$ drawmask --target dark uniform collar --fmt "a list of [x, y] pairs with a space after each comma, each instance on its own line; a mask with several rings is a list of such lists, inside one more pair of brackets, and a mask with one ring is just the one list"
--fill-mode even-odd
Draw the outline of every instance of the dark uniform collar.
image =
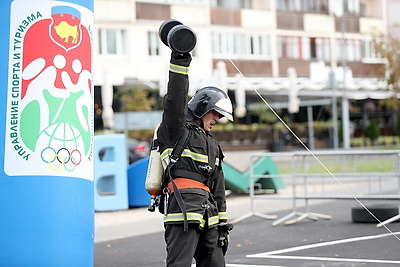
[[212, 136], [213, 136], [210, 132], [206, 132], [201, 126], [194, 121], [194, 119], [190, 120], [189, 121], [188, 119], [187, 124], [189, 128], [190, 129], [197, 130], [195, 131], [201, 132], [207, 135]]

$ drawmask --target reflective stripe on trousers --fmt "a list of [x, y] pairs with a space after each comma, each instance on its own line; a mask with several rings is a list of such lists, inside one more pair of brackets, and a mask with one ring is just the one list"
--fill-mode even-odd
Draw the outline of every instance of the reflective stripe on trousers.
[[[199, 213], [188, 212], [187, 214], [187, 218], [188, 222], [199, 222], [201, 227], [204, 227], [205, 223], [205, 220], [203, 219], [203, 215]], [[164, 217], [164, 223], [173, 222], [183, 222], [184, 218], [183, 213], [170, 213], [165, 216]], [[211, 226], [218, 224], [219, 220], [219, 216], [213, 216], [208, 218], [208, 225]]]

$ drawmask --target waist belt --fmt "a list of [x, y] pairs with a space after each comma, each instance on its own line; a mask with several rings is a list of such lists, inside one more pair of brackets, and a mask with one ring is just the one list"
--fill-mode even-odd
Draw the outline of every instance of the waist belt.
[[[203, 183], [189, 178], [175, 178], [174, 181], [178, 189], [189, 188], [199, 188], [204, 190], [210, 192], [210, 188]], [[172, 185], [172, 182], [168, 182], [168, 187], [170, 191], [170, 193], [174, 193], [174, 189]]]
[[189, 179], [197, 181], [206, 185], [208, 184], [208, 179], [205, 177], [197, 173], [185, 170], [178, 169], [174, 169], [172, 172], [174, 179], [178, 178], [179, 177], [189, 178]]

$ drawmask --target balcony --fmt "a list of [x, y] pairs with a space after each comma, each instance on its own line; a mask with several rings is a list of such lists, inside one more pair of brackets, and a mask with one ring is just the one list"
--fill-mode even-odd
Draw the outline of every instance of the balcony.
[[341, 32], [342, 30], [342, 25], [343, 21], [341, 20], [344, 20], [344, 31], [347, 33], [360, 33], [360, 19], [358, 16], [348, 15], [347, 16], [341, 17], [335, 17], [335, 26], [336, 32]]
[[303, 17], [304, 13], [298, 12], [282, 11], [278, 11], [277, 14], [277, 27], [278, 29], [297, 30], [304, 30], [304, 22]]
[[216, 25], [238, 26], [242, 25], [241, 24], [241, 11], [238, 9], [232, 9], [216, 8], [212, 8], [211, 11], [211, 24]]

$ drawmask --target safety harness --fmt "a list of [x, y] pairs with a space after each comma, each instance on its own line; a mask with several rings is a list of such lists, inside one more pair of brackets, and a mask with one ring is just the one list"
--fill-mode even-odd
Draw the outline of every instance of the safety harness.
[[173, 172], [175, 175], [177, 170], [173, 169], [176, 163], [180, 158], [182, 153], [188, 142], [190, 135], [191, 131], [184, 127], [184, 131], [180, 139], [176, 143], [173, 149], [170, 157], [170, 161], [165, 171], [164, 179], [162, 185], [163, 196], [165, 205], [163, 214], [166, 214], [167, 210], [168, 198], [168, 192], [165, 192], [164, 189], [169, 187], [167, 186], [170, 182], [172, 185], [173, 191], [176, 197], [177, 203], [183, 214], [184, 218], [184, 232], [188, 231], [188, 226], [187, 213], [186, 208], [181, 195], [178, 189], [178, 187], [174, 181], [173, 176]]
[[[175, 144], [168, 158], [169, 162], [164, 161], [167, 165], [165, 168], [161, 189], [162, 195], [160, 199], [159, 208], [160, 212], [172, 219], [172, 215], [167, 214], [168, 200], [170, 194], [174, 193], [178, 206], [182, 212], [184, 224], [184, 231], [187, 231], [188, 227], [188, 219], [192, 220], [194, 215], [190, 213], [191, 218], [188, 218], [188, 214], [181, 194], [179, 189], [188, 188], [200, 188], [210, 192], [214, 187], [215, 183], [214, 179], [211, 179], [209, 175], [204, 175], [192, 171], [175, 168], [175, 165], [182, 156], [184, 158], [187, 145], [192, 132], [195, 129], [189, 129], [185, 127], [182, 135]], [[212, 168], [211, 166], [217, 165], [221, 169], [221, 161], [222, 155], [221, 148], [218, 146], [219, 155], [217, 156], [214, 149], [212, 149], [210, 143], [207, 141], [207, 150], [212, 153], [202, 162], [207, 162], [208, 170], [210, 172]], [[213, 224], [213, 218], [210, 218], [209, 225]], [[222, 216], [222, 212], [218, 217]]]

